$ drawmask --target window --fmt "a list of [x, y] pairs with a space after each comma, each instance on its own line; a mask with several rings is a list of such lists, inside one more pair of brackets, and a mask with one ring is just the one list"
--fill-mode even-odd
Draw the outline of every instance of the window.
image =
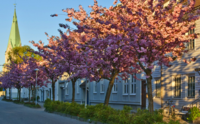
[[130, 90], [132, 95], [135, 95], [136, 93], [136, 79], [133, 77], [136, 76], [136, 72], [134, 75], [132, 73], [131, 77]]
[[194, 98], [195, 96], [195, 76], [189, 76], [188, 79], [188, 97]]
[[124, 95], [128, 94], [128, 79], [124, 80], [123, 81], [123, 93]]
[[97, 93], [97, 84], [94, 80], [93, 82], [93, 87], [94, 85], [93, 90], [94, 88], [93, 93]]
[[118, 87], [118, 79], [115, 79], [115, 81], [113, 87], [113, 93], [117, 93]]
[[[188, 46], [188, 50], [193, 50], [195, 46], [194, 41], [196, 40], [192, 39], [188, 42], [187, 48]], [[195, 29], [191, 29], [189, 32], [189, 34], [191, 34], [195, 33]]]
[[104, 93], [105, 89], [104, 79], [101, 79], [100, 84], [100, 93]]
[[68, 83], [66, 83], [65, 92], [66, 95], [69, 95], [69, 92], [68, 89], [69, 91], [68, 87]]
[[161, 84], [160, 79], [156, 79], [155, 82], [156, 93], [156, 97], [160, 98], [161, 94]]
[[175, 81], [174, 94], [174, 98], [180, 98], [181, 96], [181, 77], [175, 77]]

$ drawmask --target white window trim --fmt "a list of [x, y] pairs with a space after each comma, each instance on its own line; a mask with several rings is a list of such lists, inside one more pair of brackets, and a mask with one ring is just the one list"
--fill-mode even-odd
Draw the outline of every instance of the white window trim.
[[[130, 88], [129, 87], [130, 95], [136, 95], [137, 89], [136, 89], [137, 88], [136, 79], [134, 78], [132, 74], [130, 79], [129, 79], [129, 82], [130, 82]], [[132, 93], [132, 85], [133, 85], [133, 93]], [[136, 76], [136, 74], [134, 74], [134, 76]], [[136, 90], [136, 91], [135, 91]]]
[[[97, 82], [95, 81], [93, 81], [93, 93], [97, 93]], [[96, 86], [96, 91], [95, 89]]]
[[[196, 97], [198, 93], [196, 95], [196, 84], [197, 86], [196, 80], [197, 76], [196, 78], [195, 74], [190, 74], [186, 76], [187, 78], [185, 79], [187, 79], [185, 88], [186, 86], [188, 87], [185, 89], [186, 91], [186, 98], [189, 99], [196, 99]], [[188, 80], [190, 76], [194, 76], [195, 78], [195, 97], [188, 97], [188, 88], [189, 88], [188, 85]]]
[[[182, 75], [178, 74], [180, 75], [173, 75], [172, 78], [172, 98], [177, 99], [182, 99], [182, 87], [183, 79]], [[181, 89], [180, 98], [178, 98], [174, 97], [175, 83], [175, 77], [176, 77], [179, 76], [181, 77]]]
[[[119, 80], [115, 79], [112, 90], [112, 93], [117, 93], [118, 90], [118, 81]], [[117, 90], [116, 90], [115, 91], [114, 89], [114, 85], [115, 87], [115, 88], [116, 89], [116, 86], [117, 86]]]
[[[124, 88], [125, 85], [128, 86], [128, 88], [126, 90], [128, 89], [129, 90], [129, 82], [128, 80], [123, 80], [123, 95], [129, 95], [129, 91], [127, 93], [125, 93]], [[127, 83], [124, 82], [127, 81]]]
[[[161, 98], [161, 96], [160, 97], [157, 97], [157, 87], [156, 86], [157, 85], [157, 82], [159, 80], [161, 81], [161, 77], [156, 78], [152, 80], [154, 81], [154, 91], [156, 92], [154, 93], [155, 96], [154, 96], [155, 98]], [[160, 86], [160, 93], [161, 93], [161, 86]], [[162, 83], [160, 82], [160, 83]], [[161, 85], [161, 84], [160, 84]]]
[[[105, 81], [106, 80], [102, 79], [100, 81], [100, 93], [104, 93], [105, 91]], [[104, 88], [104, 92], [102, 87], [102, 85]]]

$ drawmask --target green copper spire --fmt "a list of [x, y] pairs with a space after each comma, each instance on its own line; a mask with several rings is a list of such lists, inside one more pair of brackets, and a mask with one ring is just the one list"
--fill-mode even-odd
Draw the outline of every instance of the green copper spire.
[[[11, 29], [8, 43], [7, 50], [16, 46], [21, 46], [21, 42], [20, 37], [18, 25], [16, 12], [16, 8], [14, 10], [14, 14], [13, 18], [12, 25]], [[15, 6], [16, 7], [16, 4], [14, 4]]]

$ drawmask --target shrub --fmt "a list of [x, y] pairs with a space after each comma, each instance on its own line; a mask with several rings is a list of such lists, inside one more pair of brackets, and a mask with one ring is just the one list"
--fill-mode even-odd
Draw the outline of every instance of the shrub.
[[108, 119], [108, 123], [110, 124], [114, 124], [118, 123], [122, 124], [120, 123], [125, 124], [130, 124], [134, 121], [133, 120], [134, 115], [129, 113], [131, 112], [130, 111], [132, 108], [128, 106], [124, 106], [123, 109], [124, 110], [115, 110], [115, 112], [113, 114], [109, 115]]
[[79, 115], [80, 117], [85, 119], [89, 119], [93, 118], [96, 111], [95, 108], [96, 110], [96, 106], [90, 105], [91, 106], [87, 106], [87, 108], [83, 108], [85, 107], [81, 108]]
[[71, 106], [67, 108], [68, 111], [70, 115], [77, 116], [80, 112], [81, 109], [84, 108], [84, 105], [81, 105], [75, 102], [74, 102], [69, 105]]
[[[53, 111], [61, 112], [67, 114], [73, 115], [74, 116], [78, 116], [85, 119], [89, 119], [102, 122], [104, 123], [113, 124], [167, 124], [166, 122], [163, 122], [163, 114], [162, 116], [163, 111], [162, 110], [154, 111], [154, 113], [153, 114], [148, 111], [149, 110], [144, 110], [138, 109], [136, 114], [130, 114], [130, 111], [132, 108], [128, 106], [124, 106], [123, 109], [124, 110], [114, 110], [116, 109], [109, 107], [111, 106], [105, 106], [102, 104], [98, 104], [94, 106], [92, 105], [85, 108], [84, 106], [74, 102], [73, 103], [56, 101], [51, 101], [50, 99], [46, 99], [44, 105], [45, 109], [49, 111], [50, 112], [55, 112]], [[171, 120], [168, 124], [179, 124], [179, 123], [180, 122]]]
[[44, 106], [47, 111], [52, 112], [57, 111], [58, 106], [60, 105], [60, 101], [51, 101], [50, 99], [46, 99], [48, 100], [45, 100]]
[[126, 106], [123, 107], [123, 111], [126, 113], [130, 113], [130, 112], [132, 109], [132, 107], [124, 105]]
[[99, 104], [101, 105], [97, 105], [96, 108], [97, 106], [96, 111], [94, 115], [95, 120], [97, 120], [101, 122], [106, 123], [108, 121], [109, 115], [115, 114], [116, 112], [117, 111], [109, 106], [103, 106], [103, 104]]
[[55, 101], [51, 102], [51, 107], [52, 111], [57, 111], [58, 107], [61, 103], [60, 101]]
[[45, 107], [45, 110], [49, 111], [51, 102], [53, 102], [49, 99], [46, 99], [43, 106]]
[[194, 107], [190, 109], [189, 112], [189, 117], [186, 119], [191, 122], [197, 118], [198, 117], [200, 117], [200, 113], [198, 108], [196, 107]]
[[162, 110], [156, 111], [158, 110], [154, 111], [154, 112], [153, 114], [148, 111], [149, 110], [144, 110], [138, 109], [136, 114], [134, 118], [134, 123], [132, 124], [141, 124], [139, 123], [144, 124], [152, 124], [156, 122], [163, 122], [163, 117], [162, 112], [163, 112]]
[[40, 97], [38, 95], [37, 97], [37, 101], [39, 101]]
[[114, 113], [110, 115], [109, 114], [108, 121], [106, 121], [110, 124], [130, 124], [134, 121], [133, 120], [134, 115], [126, 112], [125, 110], [116, 110], [115, 113]]
[[63, 104], [65, 104], [64, 107], [65, 105], [64, 113], [66, 114], [70, 114], [69, 107], [70, 109], [71, 103], [67, 102]]

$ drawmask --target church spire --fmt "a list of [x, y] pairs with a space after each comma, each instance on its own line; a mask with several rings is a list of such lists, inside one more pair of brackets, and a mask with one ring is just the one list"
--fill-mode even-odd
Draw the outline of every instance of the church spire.
[[11, 49], [16, 46], [21, 46], [21, 41], [19, 31], [17, 19], [16, 10], [16, 4], [14, 4], [15, 9], [14, 10], [14, 14], [12, 24], [9, 38], [8, 42], [7, 51], [11, 48]]
[[14, 12], [12, 24], [9, 38], [7, 48], [5, 55], [5, 63], [8, 63], [9, 62], [8, 57], [9, 59], [8, 53], [12, 48], [16, 47], [21, 46], [21, 41], [19, 31], [17, 19], [16, 10], [16, 4], [14, 4], [15, 10], [14, 8]]

